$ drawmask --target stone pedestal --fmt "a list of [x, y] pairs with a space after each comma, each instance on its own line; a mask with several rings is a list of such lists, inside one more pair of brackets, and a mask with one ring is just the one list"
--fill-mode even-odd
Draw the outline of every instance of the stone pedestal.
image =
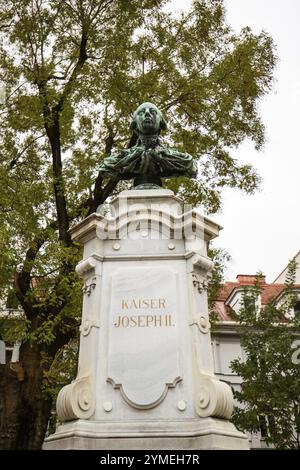
[[229, 421], [232, 412], [233, 400], [230, 387], [214, 377], [206, 291], [205, 287], [207, 274], [213, 264], [207, 256], [207, 242], [218, 235], [220, 226], [191, 210], [184, 210], [181, 201], [170, 190], [125, 190], [111, 203], [111, 212], [105, 215], [94, 213], [72, 229], [72, 238], [84, 245], [84, 259], [77, 265], [77, 271], [84, 279], [84, 293], [78, 373], [76, 380], [61, 390], [57, 400], [58, 417], [64, 423], [43, 443], [46, 449], [249, 449], [247, 437], [238, 431]]

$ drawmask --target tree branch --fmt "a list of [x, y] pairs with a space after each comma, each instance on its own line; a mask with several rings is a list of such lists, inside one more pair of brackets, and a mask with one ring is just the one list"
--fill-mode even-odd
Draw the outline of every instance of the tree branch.
[[57, 216], [58, 220], [59, 237], [68, 247], [71, 243], [71, 239], [68, 232], [69, 228], [69, 219], [67, 209], [67, 204], [65, 194], [62, 170], [61, 145], [59, 117], [55, 116], [54, 122], [50, 125], [46, 124], [46, 129], [50, 142], [52, 153], [53, 182], [55, 195]]
[[58, 224], [56, 220], [51, 221], [47, 227], [41, 230], [40, 232], [35, 238], [26, 253], [24, 262], [21, 270], [15, 272], [14, 281], [14, 287], [18, 298], [26, 314], [29, 319], [33, 317], [36, 309], [34, 307], [34, 299], [29, 299], [28, 295], [31, 291], [31, 284], [33, 264], [41, 248], [46, 241], [49, 237], [49, 229], [57, 230]]
[[100, 204], [104, 203], [107, 198], [108, 197], [109, 197], [111, 193], [115, 188], [117, 185], [119, 181], [119, 178], [111, 178], [103, 189], [102, 196], [102, 198], [99, 203]]
[[[105, 1], [103, 0], [98, 7], [91, 17], [91, 22], [92, 22], [97, 18], [101, 11], [105, 11], [111, 3], [112, 5], [114, 1], [115, 0], [107, 0]], [[90, 14], [92, 14], [92, 10], [91, 8]]]
[[87, 59], [86, 47], [87, 43], [87, 36], [83, 28], [78, 58], [77, 62], [68, 81], [65, 86], [58, 102], [51, 111], [47, 99], [46, 81], [40, 81], [38, 84], [43, 103], [44, 125], [51, 145], [53, 165], [54, 190], [55, 196], [58, 221], [59, 235], [60, 239], [68, 246], [72, 243], [68, 232], [69, 228], [69, 219], [67, 209], [67, 204], [65, 195], [62, 171], [61, 145], [60, 132], [60, 114], [66, 100], [72, 91], [74, 83], [81, 71], [84, 64]]
[[17, 163], [18, 159], [25, 153], [28, 148], [36, 142], [36, 141], [45, 136], [45, 134], [43, 134], [39, 136], [34, 138], [31, 142], [24, 147], [11, 161], [9, 165], [10, 170], [11, 169], [14, 168], [14, 167]]
[[54, 107], [53, 111], [56, 115], [60, 113], [66, 100], [72, 91], [73, 89], [73, 85], [76, 79], [81, 72], [82, 68], [88, 57], [86, 48], [87, 44], [88, 37], [83, 27], [82, 32], [81, 41], [80, 43], [78, 59], [69, 79], [65, 86], [60, 98], [56, 106]]
[[62, 171], [61, 143], [60, 132], [60, 112], [62, 111], [65, 101], [72, 92], [74, 83], [81, 71], [84, 64], [87, 59], [87, 54], [86, 50], [87, 42], [87, 36], [83, 27], [77, 63], [74, 68], [68, 81], [65, 86], [58, 102], [50, 112], [47, 102], [46, 83], [39, 84], [45, 96], [44, 110], [45, 128], [50, 142], [52, 153], [53, 165], [54, 189], [58, 221], [59, 235], [60, 240], [64, 242], [69, 247], [72, 243], [69, 233], [69, 218], [67, 208]]
[[34, 261], [40, 249], [45, 242], [47, 237], [40, 235], [40, 237], [37, 237], [33, 244], [28, 250], [26, 254], [25, 259], [22, 270], [20, 272], [16, 271], [14, 278], [14, 286], [18, 299], [20, 302], [28, 319], [32, 319], [34, 315], [34, 304], [33, 299], [29, 299], [29, 294], [31, 290], [31, 273]]

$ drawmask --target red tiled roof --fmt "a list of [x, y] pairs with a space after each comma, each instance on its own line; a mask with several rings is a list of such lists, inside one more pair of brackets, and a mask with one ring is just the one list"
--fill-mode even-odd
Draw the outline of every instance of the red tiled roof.
[[[226, 321], [232, 320], [230, 317], [230, 313], [226, 305], [226, 301], [234, 290], [234, 289], [239, 288], [247, 287], [255, 284], [256, 276], [248, 275], [238, 275], [237, 278], [239, 282], [227, 282], [221, 286], [219, 291], [215, 300], [215, 308], [216, 312], [221, 320]], [[277, 298], [286, 288], [285, 284], [265, 284], [263, 277], [262, 280], [261, 304], [265, 306], [272, 300]], [[293, 287], [300, 289], [300, 284], [298, 284]]]
[[261, 305], [265, 305], [270, 301], [276, 298], [286, 287], [284, 284], [269, 284], [271, 285], [266, 285], [261, 294]]
[[[286, 289], [286, 285], [284, 284], [269, 284], [263, 289], [261, 297], [261, 301], [262, 305], [266, 305], [271, 300], [276, 298]], [[294, 288], [299, 289], [300, 289], [300, 285], [295, 283]]]
[[236, 282], [228, 282], [224, 284], [223, 284], [220, 289], [217, 295], [216, 301], [221, 301], [225, 302], [226, 300], [234, 289], [234, 288], [239, 287], [240, 287], [240, 284]]
[[[266, 284], [262, 286], [261, 301], [262, 305], [266, 305], [269, 301], [276, 298], [286, 287], [284, 284]], [[223, 285], [222, 285], [217, 295], [216, 302], [225, 302], [230, 295], [236, 287], [242, 288], [247, 286], [250, 284], [241, 284], [233, 282], [229, 282]], [[294, 288], [300, 288], [300, 284], [296, 284]]]
[[[221, 286], [221, 287], [217, 295], [217, 297], [216, 301], [223, 301], [225, 302], [226, 300], [230, 295], [234, 289], [238, 287], [241, 288], [248, 286], [254, 286], [257, 278], [257, 276], [247, 275], [238, 275], [237, 278], [239, 282], [227, 282]], [[267, 287], [269, 285], [264, 282], [264, 279], [262, 279], [261, 285], [264, 286], [263, 288]]]
[[216, 301], [214, 305], [214, 309], [215, 311], [218, 316], [219, 320], [224, 321], [232, 321], [232, 319], [229, 315], [228, 310], [227, 310], [225, 305], [224, 302]]

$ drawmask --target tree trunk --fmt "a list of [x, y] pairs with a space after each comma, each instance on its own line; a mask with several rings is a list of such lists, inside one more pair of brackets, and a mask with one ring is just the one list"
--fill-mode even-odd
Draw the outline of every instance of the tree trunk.
[[35, 346], [31, 347], [27, 344], [21, 346], [20, 355], [20, 362], [0, 365], [0, 450], [36, 450], [41, 448], [44, 439], [51, 410], [51, 399], [42, 395], [43, 368], [40, 363], [41, 356], [39, 349]]

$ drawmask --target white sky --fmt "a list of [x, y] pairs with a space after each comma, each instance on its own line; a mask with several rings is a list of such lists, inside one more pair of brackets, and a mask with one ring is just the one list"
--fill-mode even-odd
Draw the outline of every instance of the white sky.
[[[256, 34], [263, 29], [271, 35], [276, 43], [279, 62], [275, 71], [276, 82], [273, 91], [261, 101], [260, 109], [266, 129], [267, 142], [263, 150], [257, 153], [252, 144], [246, 142], [236, 151], [236, 156], [240, 161], [252, 163], [258, 170], [263, 179], [261, 190], [252, 196], [244, 195], [238, 190], [226, 189], [223, 193], [223, 210], [212, 218], [224, 227], [215, 245], [226, 248], [233, 257], [227, 273], [227, 280], [234, 280], [237, 274], [254, 274], [260, 270], [266, 274], [268, 282], [272, 282], [283, 269], [291, 258], [300, 250], [300, 200], [299, 196], [300, 166], [299, 144], [300, 130], [299, 114], [300, 110], [300, 0], [225, 0], [228, 22], [237, 32], [244, 26], [250, 26]], [[185, 0], [172, 0], [175, 6], [183, 9], [189, 3]]]

